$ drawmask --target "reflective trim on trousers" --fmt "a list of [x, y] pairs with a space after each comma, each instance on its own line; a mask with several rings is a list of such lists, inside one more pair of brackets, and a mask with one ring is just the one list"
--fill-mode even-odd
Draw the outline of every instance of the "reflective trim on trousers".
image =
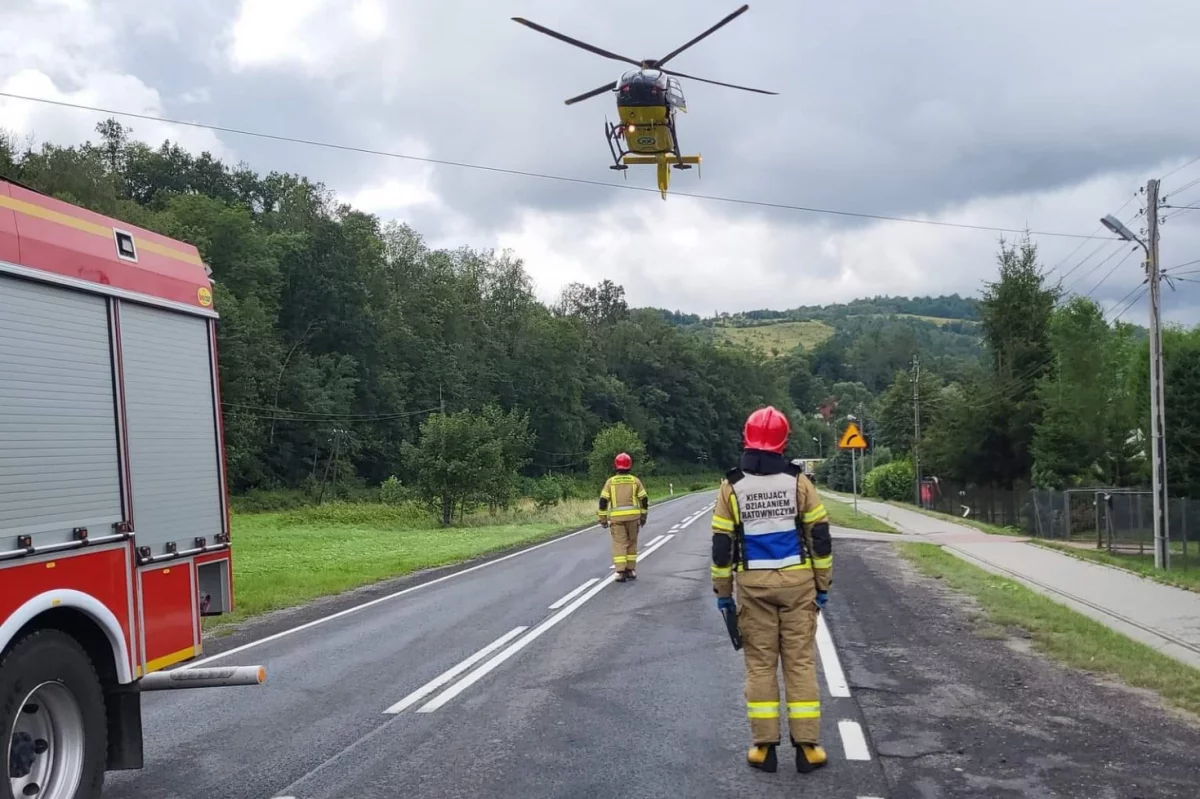
[[789, 718], [796, 719], [816, 719], [820, 717], [820, 705], [819, 701], [809, 701], [807, 702], [788, 702], [788, 712]]
[[773, 702], [747, 702], [747, 714], [749, 719], [764, 719], [779, 718], [780, 714], [780, 704], [777, 700]]

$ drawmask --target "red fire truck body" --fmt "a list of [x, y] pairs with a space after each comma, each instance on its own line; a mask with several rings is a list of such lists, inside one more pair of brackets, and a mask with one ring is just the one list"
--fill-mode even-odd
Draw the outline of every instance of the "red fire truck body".
[[[212, 285], [196, 248], [0, 180], [0, 737], [8, 763], [12, 795], [96, 797], [105, 770], [142, 767], [140, 692], [176, 686], [165, 669], [202, 653], [201, 617], [232, 611], [231, 551]], [[242, 670], [216, 670], [192, 685], [254, 684], [266, 676], [257, 668], [251, 678]]]

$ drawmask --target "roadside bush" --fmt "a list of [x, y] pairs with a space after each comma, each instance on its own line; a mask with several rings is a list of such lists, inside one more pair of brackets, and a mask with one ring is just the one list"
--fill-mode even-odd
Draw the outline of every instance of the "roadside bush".
[[230, 503], [232, 511], [237, 514], [245, 514], [275, 512], [285, 511], [299, 508], [312, 503], [313, 499], [300, 490], [294, 489], [252, 489], [244, 493], [230, 497]]
[[644, 443], [636, 432], [624, 424], [620, 422], [599, 432], [594, 439], [593, 448], [588, 460], [589, 475], [592, 480], [600, 483], [613, 473], [613, 462], [616, 455], [622, 452], [629, 454], [633, 461], [633, 474], [643, 476], [653, 473], [653, 465], [646, 456], [646, 448]]
[[392, 475], [381, 484], [379, 492], [379, 499], [381, 503], [388, 505], [399, 505], [411, 499], [410, 493], [395, 475]]
[[893, 461], [870, 470], [864, 481], [864, 492], [866, 496], [892, 501], [907, 501], [912, 499], [914, 488], [915, 472], [912, 464], [906, 461]]
[[563, 486], [561, 481], [553, 475], [547, 474], [533, 482], [530, 492], [531, 497], [539, 510], [545, 510], [555, 506], [565, 499]]

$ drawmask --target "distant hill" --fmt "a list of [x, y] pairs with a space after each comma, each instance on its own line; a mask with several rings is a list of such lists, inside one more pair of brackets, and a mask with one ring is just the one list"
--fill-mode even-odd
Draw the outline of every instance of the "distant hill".
[[714, 326], [713, 335], [718, 342], [730, 344], [747, 344], [767, 354], [786, 354], [801, 345], [809, 351], [835, 334], [835, 328], [825, 322], [814, 320], [776, 322], [749, 326]]
[[823, 344], [848, 346], [860, 339], [898, 334], [916, 337], [922, 346], [940, 355], [972, 357], [980, 352], [979, 301], [955, 294], [932, 297], [877, 297], [860, 299], [847, 303], [778, 310], [762, 309], [737, 313], [723, 313], [707, 318], [694, 314], [656, 309], [669, 323], [689, 330], [719, 343], [750, 346], [769, 356], [783, 356], [801, 347], [812, 353]]

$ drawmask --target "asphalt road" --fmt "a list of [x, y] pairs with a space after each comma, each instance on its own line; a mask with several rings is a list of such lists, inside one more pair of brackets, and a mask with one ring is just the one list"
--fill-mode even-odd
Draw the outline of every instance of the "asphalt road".
[[110, 775], [105, 799], [243, 799], [362, 797], [599, 797], [820, 796], [826, 799], [976, 796], [1122, 797], [1200, 796], [1200, 734], [1136, 695], [1089, 681], [1002, 642], [976, 638], [962, 604], [890, 557], [890, 543], [837, 539], [834, 590], [824, 629], [833, 635], [822, 647], [823, 737], [832, 763], [814, 775], [797, 775], [787, 747], [776, 775], [747, 769], [741, 657], [731, 649], [709, 585], [709, 493], [656, 507], [641, 540], [644, 558], [636, 583], [612, 584], [607, 533], [590, 530], [482, 565], [425, 575], [264, 621], [220, 643], [216, 664], [265, 664], [271, 674], [265, 687], [159, 693], [145, 696], [146, 769]]

